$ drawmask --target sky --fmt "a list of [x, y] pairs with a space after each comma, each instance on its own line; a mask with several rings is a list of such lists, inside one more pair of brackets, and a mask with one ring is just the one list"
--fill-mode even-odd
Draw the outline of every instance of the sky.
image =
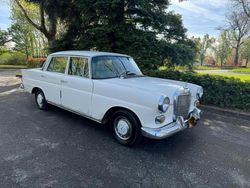
[[182, 15], [182, 17], [184, 25], [188, 30], [188, 36], [202, 36], [206, 34], [207, 33], [212, 36], [218, 36], [219, 32], [217, 27], [223, 26], [225, 25], [225, 21], [227, 9], [229, 1], [230, 0], [188, 0], [183, 2], [179, 2], [179, 0], [172, 0], [171, 3], [172, 4], [169, 8]]
[[0, 29], [6, 29], [10, 26], [11, 22], [9, 18], [10, 16], [10, 9], [8, 5], [8, 0], [0, 0]]
[[[183, 19], [184, 25], [188, 30], [188, 36], [202, 36], [207, 33], [212, 36], [218, 36], [219, 32], [217, 28], [225, 23], [225, 18], [228, 0], [190, 0], [182, 2], [179, 2], [179, 0], [171, 0], [171, 5], [168, 10], [173, 10], [177, 13], [181, 14]], [[0, 29], [6, 29], [10, 26], [11, 22], [9, 18], [10, 16], [10, 9], [8, 5], [8, 0], [0, 0]]]

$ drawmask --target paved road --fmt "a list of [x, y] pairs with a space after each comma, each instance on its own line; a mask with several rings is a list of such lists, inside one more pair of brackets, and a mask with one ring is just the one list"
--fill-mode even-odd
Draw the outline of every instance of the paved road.
[[0, 93], [0, 187], [70, 187], [169, 187], [250, 187], [250, 118], [245, 116], [235, 117], [231, 114], [208, 111], [205, 111], [199, 125], [192, 129], [188, 129], [162, 141], [157, 141], [146, 139], [136, 148], [129, 148], [122, 146], [115, 142], [107, 129], [98, 124], [86, 119], [55, 107], [47, 111], [39, 111], [34, 102], [33, 96], [18, 90]]
[[1, 70], [0, 68], [0, 93], [6, 91], [16, 88], [20, 85], [20, 79], [15, 76], [16, 74], [20, 74], [20, 70], [14, 70], [16, 69], [10, 70]]

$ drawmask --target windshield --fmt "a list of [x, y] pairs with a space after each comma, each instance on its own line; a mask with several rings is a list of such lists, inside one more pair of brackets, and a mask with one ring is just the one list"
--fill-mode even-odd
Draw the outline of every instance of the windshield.
[[138, 67], [134, 61], [131, 57], [115, 56], [99, 56], [97, 57], [93, 57], [92, 60], [92, 78], [95, 79], [104, 79], [109, 78], [124, 77], [138, 77], [143, 76], [143, 75]]

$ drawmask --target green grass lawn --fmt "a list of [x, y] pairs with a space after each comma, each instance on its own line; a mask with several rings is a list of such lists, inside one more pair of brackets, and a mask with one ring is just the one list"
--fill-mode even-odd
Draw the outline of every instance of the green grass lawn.
[[193, 69], [198, 70], [219, 70], [222, 68], [220, 67], [205, 66], [197, 66]]
[[250, 74], [250, 68], [236, 68], [234, 69], [229, 72], [242, 73]]
[[0, 65], [0, 69], [24, 69], [28, 67], [24, 65]]
[[[241, 74], [227, 73], [210, 73], [208, 74], [210, 75], [214, 75], [226, 77], [231, 77], [239, 79], [242, 81], [250, 81], [250, 75], [245, 74]], [[198, 73], [201, 74], [205, 75], [203, 74], [207, 74], [209, 73]]]

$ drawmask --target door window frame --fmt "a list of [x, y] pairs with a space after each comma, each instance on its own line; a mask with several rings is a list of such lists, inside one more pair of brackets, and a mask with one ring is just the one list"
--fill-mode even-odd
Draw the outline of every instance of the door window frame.
[[[64, 73], [68, 76], [70, 76], [80, 78], [87, 79], [91, 79], [91, 70], [90, 66], [91, 62], [90, 64], [90, 58], [86, 56], [78, 55], [80, 56], [76, 55], [69, 55], [68, 58], [68, 62], [66, 70], [66, 73]], [[88, 65], [88, 67], [89, 77], [83, 77], [76, 75], [69, 75], [68, 73], [70, 62], [70, 58], [72, 58], [73, 57], [79, 58], [83, 58], [87, 59]]]
[[[67, 69], [68, 71], [69, 60], [69, 56], [67, 55], [57, 55], [53, 56], [50, 56], [48, 60], [48, 62], [44, 68], [43, 70], [47, 72], [59, 74], [66, 74]], [[63, 73], [59, 72], [48, 71], [48, 68], [53, 59], [53, 58], [57, 58], [58, 57], [62, 57], [67, 58], [67, 62], [65, 67], [65, 71]]]

